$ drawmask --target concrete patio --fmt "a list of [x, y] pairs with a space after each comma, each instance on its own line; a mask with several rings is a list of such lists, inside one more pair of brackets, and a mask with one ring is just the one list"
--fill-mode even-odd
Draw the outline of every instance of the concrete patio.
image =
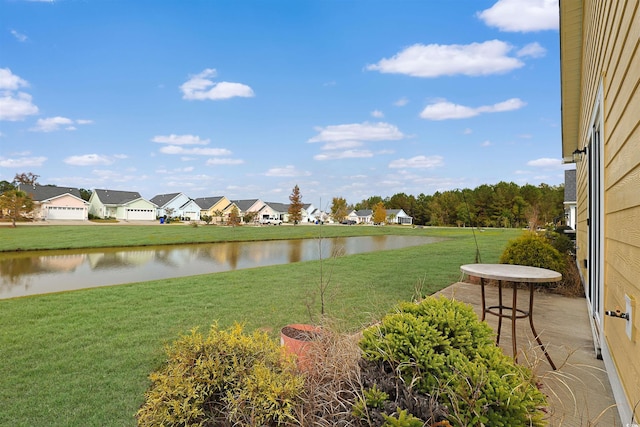
[[[549, 406], [549, 426], [555, 427], [562, 426], [622, 426], [602, 360], [596, 359], [594, 348], [586, 300], [582, 298], [573, 298], [537, 291], [534, 296], [534, 307], [533, 314], [534, 326], [549, 354], [558, 369], [554, 372], [533, 336], [527, 319], [520, 319], [516, 321], [517, 330], [518, 362], [526, 364], [532, 368], [541, 383], [541, 390], [548, 396]], [[472, 305], [477, 314], [481, 316], [481, 285], [464, 282], [457, 282], [437, 293]], [[506, 318], [503, 322], [500, 343], [506, 354], [512, 355], [511, 332], [511, 321]], [[498, 286], [485, 286], [487, 306], [497, 304], [498, 298]], [[518, 308], [527, 308], [529, 292], [518, 289]], [[495, 331], [499, 322], [497, 316], [487, 315], [485, 320]], [[512, 289], [503, 289], [503, 297], [510, 302]]]

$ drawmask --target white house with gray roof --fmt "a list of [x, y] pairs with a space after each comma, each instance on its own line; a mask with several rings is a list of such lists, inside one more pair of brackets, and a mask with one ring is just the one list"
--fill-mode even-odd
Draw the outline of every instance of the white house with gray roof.
[[151, 221], [156, 219], [157, 205], [145, 199], [137, 192], [100, 189], [95, 189], [92, 194], [89, 201], [89, 214], [99, 218], [114, 218], [118, 220], [129, 221]]
[[157, 211], [157, 216], [159, 217], [170, 216], [174, 218], [180, 218], [187, 221], [199, 221], [201, 207], [192, 199], [180, 192], [180, 193], [159, 194], [150, 199], [151, 202], [158, 206]]
[[265, 203], [259, 199], [245, 199], [243, 200], [232, 200], [231, 202], [235, 204], [239, 211], [241, 217], [243, 218], [249, 213], [255, 213], [252, 223], [258, 223], [259, 219], [259, 215], [258, 214], [265, 205]]
[[[403, 209], [386, 209], [386, 222], [391, 224], [412, 225], [413, 218], [405, 213]], [[373, 210], [367, 209], [362, 209], [364, 210], [352, 211], [348, 214], [347, 219], [355, 221], [358, 223], [371, 224], [373, 223]]]

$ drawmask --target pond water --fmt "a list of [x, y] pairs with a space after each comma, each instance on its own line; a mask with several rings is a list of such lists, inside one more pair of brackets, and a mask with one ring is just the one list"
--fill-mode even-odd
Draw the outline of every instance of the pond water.
[[367, 236], [357, 237], [249, 242], [233, 242], [206, 244], [155, 246], [132, 248], [106, 248], [91, 250], [81, 250], [14, 253], [0, 253], [0, 299], [57, 292], [112, 285], [194, 275], [313, 260], [330, 257], [424, 245], [442, 240], [438, 238], [414, 236]]

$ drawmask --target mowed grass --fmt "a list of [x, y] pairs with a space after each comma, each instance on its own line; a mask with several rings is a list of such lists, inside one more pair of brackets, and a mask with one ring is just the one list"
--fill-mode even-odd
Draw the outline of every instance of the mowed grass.
[[[318, 292], [320, 261], [300, 263], [84, 290], [0, 301], [0, 425], [23, 426], [132, 426], [136, 424], [134, 415], [143, 401], [145, 391], [149, 385], [148, 376], [163, 361], [163, 346], [196, 326], [205, 332], [214, 321], [225, 327], [236, 322], [243, 322], [248, 330], [265, 329], [276, 339], [280, 328], [288, 323], [309, 321], [307, 302], [315, 298], [314, 314], [319, 312]], [[475, 261], [476, 248], [472, 232], [468, 229], [415, 229], [403, 228], [389, 234], [403, 233], [447, 237], [445, 241], [416, 247], [326, 259], [321, 263], [326, 277], [331, 272], [327, 295], [327, 314], [339, 328], [350, 332], [377, 320], [398, 302], [411, 299], [419, 287], [423, 294], [430, 294], [460, 279], [459, 265]], [[489, 230], [475, 233], [483, 262], [496, 262], [508, 240], [520, 235], [520, 230]], [[270, 227], [284, 233], [298, 227]], [[392, 232], [394, 227], [366, 227], [372, 230], [387, 229]]]
[[263, 240], [316, 238], [321, 235], [325, 237], [343, 237], [364, 235], [415, 234], [421, 230], [409, 227], [393, 226], [378, 227], [368, 226], [320, 225], [247, 226], [233, 227], [206, 225], [193, 227], [186, 224], [152, 225], [125, 225], [121, 223], [108, 225], [86, 225], [68, 226], [30, 225], [20, 224], [15, 228], [0, 225], [0, 251], [18, 251], [135, 246], [236, 241], [259, 241]]

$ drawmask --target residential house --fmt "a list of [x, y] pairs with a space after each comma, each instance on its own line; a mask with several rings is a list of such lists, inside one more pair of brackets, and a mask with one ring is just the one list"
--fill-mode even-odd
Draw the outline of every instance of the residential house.
[[55, 185], [23, 184], [19, 184], [18, 189], [25, 192], [30, 196], [34, 203], [34, 210], [32, 214], [35, 220], [87, 220], [89, 203], [81, 198], [79, 189], [75, 188], [54, 186]]
[[321, 216], [320, 210], [316, 208], [313, 204], [303, 204], [301, 212], [301, 223], [314, 223], [320, 220]]
[[353, 210], [348, 214], [346, 219], [351, 221], [355, 221], [359, 224], [369, 224], [373, 223], [372, 219], [373, 211], [369, 209], [365, 209], [361, 210]]
[[623, 425], [637, 423], [640, 415], [640, 337], [638, 333], [640, 322], [640, 195], [640, 22], [639, 1], [561, 0], [560, 5], [560, 38], [562, 121], [562, 153], [565, 163], [576, 163], [576, 216], [577, 264], [584, 283], [593, 332], [595, 352], [604, 362]]
[[284, 222], [288, 222], [288, 211], [290, 205], [276, 202], [265, 202], [265, 206], [261, 209], [259, 214], [261, 220], [271, 219], [272, 220], [280, 220]]
[[576, 198], [576, 169], [565, 170], [564, 197], [564, 208], [566, 224], [574, 230], [576, 227], [576, 211], [577, 207]]
[[194, 200], [182, 193], [170, 193], [168, 194], [160, 194], [153, 197], [150, 201], [158, 206], [157, 213], [158, 217], [170, 216], [176, 218], [180, 218], [187, 221], [200, 221], [200, 211], [201, 209]]
[[226, 223], [231, 212], [234, 206], [239, 210], [236, 205], [224, 196], [216, 196], [212, 197], [206, 197], [193, 199], [200, 208], [200, 216], [207, 215], [213, 218], [212, 222], [219, 224]]
[[259, 219], [258, 213], [262, 207], [266, 204], [259, 199], [246, 199], [242, 200], [233, 200], [232, 202], [238, 207], [241, 217], [244, 218], [249, 214], [253, 214], [253, 219], [249, 223], [258, 223]]
[[403, 209], [386, 209], [387, 218], [387, 222], [391, 223], [403, 225], [412, 225], [413, 218], [405, 213]]
[[102, 189], [95, 189], [91, 195], [89, 201], [89, 214], [99, 218], [114, 218], [118, 220], [131, 221], [152, 221], [156, 219], [157, 205], [145, 199], [137, 192]]
[[[386, 209], [386, 223], [390, 224], [411, 225], [412, 223], [412, 217], [407, 215], [402, 209]], [[351, 211], [347, 217], [348, 220], [355, 220], [359, 224], [373, 224], [373, 211], [369, 209], [362, 209], [364, 210]]]

